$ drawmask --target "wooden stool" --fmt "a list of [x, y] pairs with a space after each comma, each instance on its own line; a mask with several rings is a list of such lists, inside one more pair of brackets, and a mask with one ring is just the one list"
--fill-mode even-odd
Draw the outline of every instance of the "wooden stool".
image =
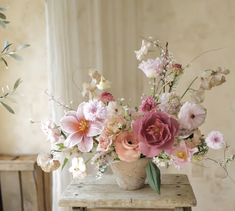
[[122, 211], [190, 211], [192, 206], [196, 206], [196, 200], [192, 188], [186, 175], [176, 174], [167, 174], [162, 176], [161, 194], [160, 195], [152, 190], [148, 185], [142, 189], [134, 191], [127, 191], [119, 189], [112, 175], [104, 175], [102, 179], [98, 180], [94, 180], [94, 177], [90, 176], [79, 182], [74, 180], [66, 189], [62, 195], [61, 199], [59, 201], [59, 206], [64, 207], [71, 207], [75, 211], [112, 211], [110, 210]]
[[36, 161], [37, 155], [22, 155], [18, 156], [4, 155], [0, 155], [0, 174], [1, 196], [1, 200], [2, 204], [1, 208], [5, 211], [51, 211], [51, 174], [45, 173], [37, 166]]

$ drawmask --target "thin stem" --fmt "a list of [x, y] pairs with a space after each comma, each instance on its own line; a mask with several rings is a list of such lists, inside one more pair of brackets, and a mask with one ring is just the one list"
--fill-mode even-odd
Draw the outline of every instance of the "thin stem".
[[153, 78], [153, 98], [155, 98], [156, 92], [156, 78]]
[[195, 77], [191, 83], [190, 83], [188, 87], [182, 95], [181, 98], [182, 99], [190, 89], [193, 84], [198, 78], [198, 77], [199, 76]]

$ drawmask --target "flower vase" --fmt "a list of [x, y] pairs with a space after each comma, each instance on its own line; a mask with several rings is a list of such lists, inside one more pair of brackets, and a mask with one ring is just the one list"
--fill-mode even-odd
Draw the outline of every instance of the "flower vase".
[[149, 159], [145, 158], [142, 158], [132, 162], [118, 161], [112, 163], [111, 166], [112, 171], [115, 177], [117, 183], [120, 188], [126, 190], [135, 190], [143, 188], [145, 184], [146, 177], [146, 173], [145, 169], [148, 163]]

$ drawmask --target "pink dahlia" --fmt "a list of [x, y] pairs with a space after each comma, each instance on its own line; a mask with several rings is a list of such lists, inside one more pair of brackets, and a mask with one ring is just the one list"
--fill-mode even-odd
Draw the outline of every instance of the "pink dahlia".
[[175, 137], [177, 134], [179, 127], [178, 121], [167, 114], [163, 112], [155, 111], [151, 112], [149, 112], [145, 114], [145, 115], [134, 121], [133, 126], [134, 133], [136, 133], [140, 142], [140, 152], [144, 155], [148, 157], [153, 157], [159, 154], [161, 151], [165, 150], [169, 150], [173, 147]]
[[144, 112], [148, 112], [152, 110], [156, 109], [157, 105], [153, 97], [151, 96], [147, 96], [149, 97], [144, 98], [141, 103], [140, 107], [140, 111]]
[[93, 137], [98, 135], [101, 133], [102, 129], [102, 124], [98, 121], [91, 121], [86, 119], [84, 115], [83, 106], [84, 108], [84, 103], [83, 103], [79, 105], [77, 112], [73, 111], [67, 113], [61, 120], [61, 127], [65, 132], [69, 134], [69, 135], [65, 141], [65, 146], [70, 148], [75, 146], [77, 145], [79, 150], [82, 152], [90, 152], [93, 147]]
[[191, 102], [185, 102], [181, 108], [178, 115], [179, 120], [181, 128], [183, 128], [189, 130], [193, 130], [197, 128], [204, 123], [206, 116], [206, 109], [201, 106], [201, 105]]

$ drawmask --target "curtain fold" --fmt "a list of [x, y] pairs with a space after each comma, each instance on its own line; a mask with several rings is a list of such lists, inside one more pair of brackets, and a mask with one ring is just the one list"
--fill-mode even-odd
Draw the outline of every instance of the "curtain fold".
[[[75, 109], [82, 99], [81, 94], [82, 83], [88, 79], [88, 69], [95, 68], [103, 72], [106, 78], [112, 82], [112, 88], [111, 92], [117, 97], [125, 97], [130, 102], [136, 103], [143, 90], [143, 78], [137, 70], [137, 63], [135, 57], [134, 52], [141, 37], [138, 37], [141, 27], [137, 30], [137, 20], [138, 14], [136, 5], [138, 1], [134, 0], [120, 0], [118, 1], [108, 0], [47, 0], [46, 4], [49, 62], [50, 77], [49, 92], [54, 96]], [[71, 176], [65, 168], [62, 172], [58, 171], [53, 174], [53, 211], [62, 211], [63, 209], [58, 207], [58, 201], [61, 193], [70, 181]], [[52, 109], [53, 119], [58, 122], [64, 112], [63, 108], [52, 102]], [[69, 104], [73, 101], [72, 105]]]

